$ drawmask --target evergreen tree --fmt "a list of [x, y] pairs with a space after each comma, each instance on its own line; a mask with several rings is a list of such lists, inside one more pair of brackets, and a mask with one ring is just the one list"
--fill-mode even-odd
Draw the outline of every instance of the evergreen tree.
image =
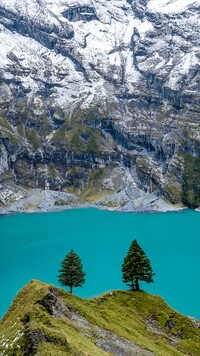
[[124, 283], [131, 287], [131, 290], [138, 290], [140, 289], [139, 284], [139, 280], [144, 281], [148, 283], [153, 283], [153, 275], [155, 275], [153, 272], [150, 262], [142, 248], [139, 245], [136, 240], [134, 240], [131, 245], [125, 258], [124, 259], [122, 266], [122, 279]]
[[68, 286], [70, 289], [70, 293], [72, 293], [73, 289], [73, 287], [82, 287], [82, 283], [83, 285], [85, 281], [85, 274], [82, 269], [82, 265], [80, 257], [72, 250], [66, 255], [66, 256], [64, 260], [61, 263], [61, 269], [57, 272], [59, 272], [58, 279], [60, 284], [64, 286]]

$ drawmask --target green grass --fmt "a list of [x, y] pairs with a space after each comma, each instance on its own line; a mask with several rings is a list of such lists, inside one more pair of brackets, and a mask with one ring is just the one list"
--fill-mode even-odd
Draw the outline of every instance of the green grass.
[[28, 140], [32, 145], [35, 150], [39, 149], [40, 147], [40, 138], [39, 136], [33, 128], [32, 128], [28, 130], [27, 129], [26, 135]]
[[15, 144], [19, 144], [19, 141], [15, 136], [14, 130], [10, 123], [4, 118], [0, 117], [0, 128], [1, 126], [0, 133], [0, 137], [4, 138], [8, 138], [9, 139], [11, 143]]
[[[91, 129], [84, 125], [78, 125], [77, 127], [70, 131], [69, 131], [67, 136], [68, 138], [69, 145], [69, 149], [75, 151], [73, 152], [82, 153], [95, 153], [99, 152], [99, 145], [98, 145], [100, 134], [100, 130], [98, 129]], [[88, 138], [86, 142], [80, 136], [84, 135]]]
[[165, 194], [166, 196], [173, 204], [180, 203], [182, 199], [182, 188], [180, 184], [174, 183], [174, 182], [172, 179], [171, 182], [168, 181], [164, 188]]
[[84, 120], [90, 121], [93, 120], [101, 120], [102, 117], [106, 117], [108, 114], [109, 113], [105, 111], [105, 108], [103, 108], [103, 111], [99, 109], [101, 108], [96, 107], [92, 107], [94, 108], [87, 109], [83, 109], [77, 108], [79, 109], [75, 110], [71, 118], [71, 121], [76, 124], [76, 123], [81, 121]]
[[66, 141], [67, 139], [66, 133], [67, 127], [65, 123], [55, 132], [55, 133], [51, 140], [51, 143], [61, 143]]
[[[95, 128], [93, 129], [90, 128], [85, 125], [78, 123], [75, 126], [73, 121], [70, 127], [66, 122], [54, 133], [54, 135], [51, 140], [51, 143], [57, 144], [58, 143], [66, 145], [66, 149], [72, 151], [76, 153], [95, 153], [99, 152], [100, 133], [100, 129]], [[87, 137], [87, 140], [84, 141], [83, 137]]]
[[[179, 314], [168, 306], [161, 297], [148, 294], [144, 292], [118, 291], [109, 292], [104, 295], [90, 300], [79, 298], [62, 290], [34, 280], [29, 283], [18, 295], [15, 299], [11, 307], [2, 320], [0, 324], [0, 354], [9, 356], [14, 355], [19, 356], [30, 347], [30, 336], [34, 330], [44, 336], [37, 348], [37, 355], [43, 356], [86, 355], [91, 356], [112, 355], [95, 346], [96, 335], [94, 326], [97, 326], [133, 342], [141, 347], [149, 350], [160, 356], [200, 355], [200, 329], [194, 326], [190, 319], [183, 315]], [[58, 317], [52, 316], [40, 302], [46, 296], [52, 291], [52, 287], [54, 293], [57, 297], [57, 305], [64, 306], [65, 313], [72, 311], [86, 319], [90, 329], [81, 325], [75, 326], [73, 319], [63, 314]], [[166, 326], [169, 321], [172, 326], [171, 330]]]
[[11, 132], [13, 132], [13, 128], [12, 127], [9, 123], [5, 118], [0, 117], [0, 126], [1, 126], [6, 129], [10, 131]]
[[48, 166], [48, 172], [51, 179], [54, 180], [58, 177], [58, 175], [53, 163], [49, 163]]
[[101, 181], [109, 175], [111, 167], [107, 167], [105, 168], [98, 168], [90, 169], [88, 179], [88, 183], [81, 193], [80, 199], [80, 202], [85, 201], [89, 202], [93, 202], [97, 200], [105, 197], [111, 194], [112, 192], [111, 190], [106, 188], [102, 185]]
[[26, 138], [25, 125], [22, 123], [20, 123], [17, 127], [18, 132], [22, 137]]
[[0, 137], [4, 138], [8, 138], [10, 142], [14, 144], [18, 144], [20, 143], [18, 139], [14, 136], [15, 135], [8, 132], [0, 132]]

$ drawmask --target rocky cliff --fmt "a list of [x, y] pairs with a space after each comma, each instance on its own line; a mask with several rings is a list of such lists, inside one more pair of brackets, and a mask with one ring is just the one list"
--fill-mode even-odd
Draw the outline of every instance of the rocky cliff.
[[182, 202], [190, 207], [197, 207], [200, 203], [200, 161], [199, 156], [200, 134], [199, 116], [200, 110], [199, 66], [200, 52], [199, 15], [200, 5], [199, 0], [170, 1], [164, 0], [67, 0], [0, 0], [0, 200], [2, 208], [8, 206], [10, 210], [43, 209], [53, 209], [71, 204], [94, 203], [99, 206], [116, 207], [133, 210], [159, 209], [164, 198], [174, 204]]
[[85, 355], [102, 356], [110, 355], [139, 356], [174, 356], [189, 355], [198, 356], [200, 352], [199, 338], [200, 334], [200, 323], [196, 320], [179, 314], [168, 306], [162, 298], [142, 292], [116, 291], [109, 292], [100, 297], [89, 300], [78, 298], [55, 287], [33, 280], [18, 294], [9, 310], [0, 323], [0, 352], [2, 356], [31, 356], [35, 355], [46, 356], [67, 356]]

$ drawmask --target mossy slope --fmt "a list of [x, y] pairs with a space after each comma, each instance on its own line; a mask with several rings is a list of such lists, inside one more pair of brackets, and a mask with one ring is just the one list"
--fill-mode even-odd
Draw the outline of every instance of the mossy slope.
[[190, 318], [179, 314], [169, 307], [162, 298], [142, 292], [118, 291], [110, 292], [100, 297], [89, 300], [78, 298], [62, 290], [35, 280], [33, 280], [18, 294], [11, 307], [2, 320], [0, 326], [0, 354], [8, 356], [15, 355], [38, 355], [43, 356], [50, 355], [54, 356], [75, 355], [140, 355], [151, 356], [155, 355], [166, 356], [191, 355], [196, 356], [200, 355], [200, 331], [198, 323], [194, 323]]

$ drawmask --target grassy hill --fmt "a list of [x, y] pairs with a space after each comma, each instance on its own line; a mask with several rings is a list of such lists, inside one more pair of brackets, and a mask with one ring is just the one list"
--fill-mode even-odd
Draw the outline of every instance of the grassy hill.
[[56, 287], [33, 280], [18, 294], [9, 310], [5, 315], [0, 324], [0, 355], [13, 356], [23, 355], [28, 356], [36, 355], [41, 356], [47, 356], [86, 355], [90, 356], [113, 355], [121, 355], [126, 356], [135, 355], [152, 356], [156, 355], [165, 356], [191, 355], [196, 356], [200, 355], [200, 325], [197, 321], [180, 314], [169, 307], [161, 297], [152, 295], [145, 292], [117, 291], [109, 292], [99, 297], [88, 300], [76, 297]]

